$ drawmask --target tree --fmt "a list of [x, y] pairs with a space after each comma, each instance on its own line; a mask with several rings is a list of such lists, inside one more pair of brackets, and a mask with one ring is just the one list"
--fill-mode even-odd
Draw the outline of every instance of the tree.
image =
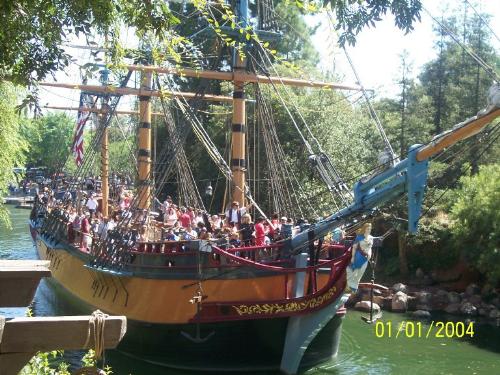
[[[72, 37], [82, 35], [91, 41], [95, 33], [109, 36], [108, 43], [112, 48], [112, 60], [117, 60], [125, 54], [125, 47], [120, 44], [119, 28], [133, 28], [141, 39], [152, 38], [158, 56], [164, 55], [180, 61], [182, 52], [186, 52], [189, 41], [179, 35], [174, 28], [180, 21], [170, 8], [168, 2], [161, 0], [140, 1], [134, 0], [105, 0], [71, 1], [19, 0], [21, 1], [3, 1], [0, 5], [0, 18], [2, 25], [0, 32], [0, 80], [7, 79], [20, 84], [32, 84], [65, 67], [71, 62], [71, 57], [62, 46], [64, 42], [70, 42]], [[345, 1], [330, 0], [332, 8], [337, 13], [338, 29], [344, 30], [340, 37], [341, 42], [354, 43], [356, 34], [365, 26], [374, 24], [384, 14], [389, 11], [395, 15], [396, 24], [407, 31], [411, 30], [411, 24], [420, 18], [420, 0], [379, 0], [362, 3], [353, 0]], [[191, 2], [198, 11], [191, 18], [198, 17], [213, 26], [214, 30], [218, 30], [221, 0], [212, 6], [207, 0], [199, 0]], [[297, 2], [298, 6], [303, 8], [305, 3]]]
[[27, 163], [36, 166], [45, 166], [52, 169], [59, 169], [63, 167], [69, 154], [69, 150], [71, 145], [75, 123], [74, 119], [63, 113], [49, 113], [47, 115], [32, 121], [29, 127], [29, 133], [24, 133], [29, 135], [26, 139], [29, 146], [29, 151]]
[[8, 83], [4, 83], [0, 82], [0, 159], [2, 163], [0, 170], [0, 225], [10, 226], [10, 222], [7, 213], [3, 204], [3, 198], [7, 192], [7, 187], [9, 183], [14, 181], [13, 170], [14, 167], [22, 167], [24, 164], [24, 156], [27, 149], [27, 144], [19, 134], [18, 129], [21, 121], [19, 116], [15, 111], [17, 96], [14, 86]]
[[461, 250], [467, 259], [481, 271], [494, 285], [500, 281], [500, 230], [499, 226], [500, 220], [500, 211], [497, 206], [500, 201], [500, 164], [495, 164], [481, 167], [479, 173], [473, 176], [466, 176], [461, 179], [461, 187], [456, 192], [456, 201], [452, 208], [451, 216], [454, 220], [452, 228], [452, 233], [455, 246]]

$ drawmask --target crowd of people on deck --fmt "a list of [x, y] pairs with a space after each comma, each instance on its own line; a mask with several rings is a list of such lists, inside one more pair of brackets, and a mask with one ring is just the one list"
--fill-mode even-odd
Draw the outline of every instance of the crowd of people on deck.
[[188, 206], [177, 206], [170, 195], [162, 202], [156, 200], [156, 212], [146, 213], [133, 208], [134, 194], [124, 185], [119, 185], [116, 189], [115, 199], [110, 200], [109, 215], [104, 217], [101, 212], [102, 203], [96, 192], [96, 186], [89, 177], [78, 191], [70, 191], [69, 185], [62, 185], [54, 190], [47, 186], [38, 192], [36, 199], [44, 205], [49, 211], [56, 208], [64, 212], [68, 240], [83, 249], [89, 249], [93, 239], [106, 240], [110, 231], [125, 224], [135, 236], [136, 243], [192, 240], [197, 239], [219, 241], [223, 241], [231, 247], [254, 246], [263, 246], [292, 237], [308, 228], [310, 223], [304, 219], [295, 220], [274, 213], [269, 220], [259, 215], [254, 221], [250, 213], [252, 205], [241, 207], [235, 200], [223, 214], [210, 214], [203, 210]]

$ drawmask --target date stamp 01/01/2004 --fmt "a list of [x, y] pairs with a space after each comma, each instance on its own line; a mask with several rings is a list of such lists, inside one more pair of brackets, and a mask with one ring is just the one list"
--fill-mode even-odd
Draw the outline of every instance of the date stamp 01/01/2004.
[[453, 338], [474, 337], [474, 322], [453, 322], [431, 321], [429, 325], [413, 321], [403, 321], [393, 325], [392, 321], [376, 321], [374, 332], [377, 338], [430, 338]]

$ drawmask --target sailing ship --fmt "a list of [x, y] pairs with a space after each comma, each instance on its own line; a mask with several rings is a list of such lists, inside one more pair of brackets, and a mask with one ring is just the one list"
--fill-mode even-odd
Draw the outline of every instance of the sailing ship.
[[[167, 240], [157, 234], [152, 204], [157, 192], [152, 179], [166, 178], [175, 166], [189, 168], [183, 149], [187, 134], [171, 123], [167, 127], [170, 143], [163, 160], [171, 161], [160, 176], [154, 176], [152, 157], [152, 97], [160, 97], [164, 116], [169, 117], [165, 104], [167, 96], [176, 103], [189, 126], [225, 177], [231, 181], [231, 200], [243, 207], [250, 203], [261, 215], [266, 216], [251, 195], [247, 180], [246, 134], [247, 130], [245, 88], [247, 84], [277, 84], [336, 89], [360, 89], [353, 86], [278, 77], [251, 71], [244, 55], [235, 52], [232, 71], [193, 70], [186, 68], [144, 65], [127, 65], [128, 74], [119, 86], [110, 86], [104, 69], [103, 85], [45, 84], [56, 87], [79, 89], [104, 104], [100, 110], [91, 105], [78, 110], [99, 113], [100, 125], [93, 142], [94, 146], [101, 146], [101, 213], [109, 217], [108, 126], [122, 95], [139, 96], [139, 119], [137, 165], [137, 192], [129, 208], [106, 238], [95, 238], [89, 248], [77, 246], [68, 235], [69, 216], [62, 206], [49, 207], [38, 199], [31, 214], [30, 229], [40, 258], [49, 260], [53, 278], [64, 291], [90, 309], [99, 309], [110, 314], [128, 316], [128, 330], [118, 350], [146, 361], [177, 368], [222, 371], [251, 371], [277, 369], [290, 375], [329, 360], [338, 353], [346, 299], [346, 271], [352, 256], [344, 244], [333, 245], [343, 254], [333, 259], [319, 257], [324, 237], [334, 229], [343, 226], [348, 228], [362, 221], [382, 204], [408, 193], [409, 231], [416, 231], [426, 184], [429, 157], [454, 143], [476, 133], [500, 114], [499, 103], [447, 133], [437, 136], [430, 144], [411, 146], [406, 160], [386, 160], [377, 172], [355, 184], [351, 194], [326, 154], [310, 149], [310, 160], [339, 203], [339, 209], [293, 236], [275, 242], [233, 247], [227, 241], [214, 238]], [[232, 102], [231, 156], [228, 164], [205, 132], [192, 108], [200, 100]], [[186, 95], [173, 86], [165, 90], [158, 79], [153, 90], [153, 73], [232, 81], [233, 97], [198, 92]], [[247, 26], [248, 3], [241, 0], [237, 14], [243, 27]], [[133, 70], [141, 73], [141, 88], [135, 89], [126, 86]], [[78, 188], [72, 203], [78, 207], [83, 199]]]

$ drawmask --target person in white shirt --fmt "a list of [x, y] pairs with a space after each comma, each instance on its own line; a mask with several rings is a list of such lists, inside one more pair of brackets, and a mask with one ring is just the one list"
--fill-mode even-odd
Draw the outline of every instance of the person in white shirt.
[[94, 194], [93, 193], [87, 201], [86, 206], [88, 209], [90, 213], [90, 218], [92, 219], [94, 216], [98, 207], [98, 202], [95, 198]]
[[236, 226], [238, 228], [241, 223], [241, 217], [249, 210], [252, 205], [252, 204], [246, 207], [239, 207], [239, 203], [237, 201], [233, 201], [230, 208], [226, 211], [226, 221], [228, 225], [232, 227]]

